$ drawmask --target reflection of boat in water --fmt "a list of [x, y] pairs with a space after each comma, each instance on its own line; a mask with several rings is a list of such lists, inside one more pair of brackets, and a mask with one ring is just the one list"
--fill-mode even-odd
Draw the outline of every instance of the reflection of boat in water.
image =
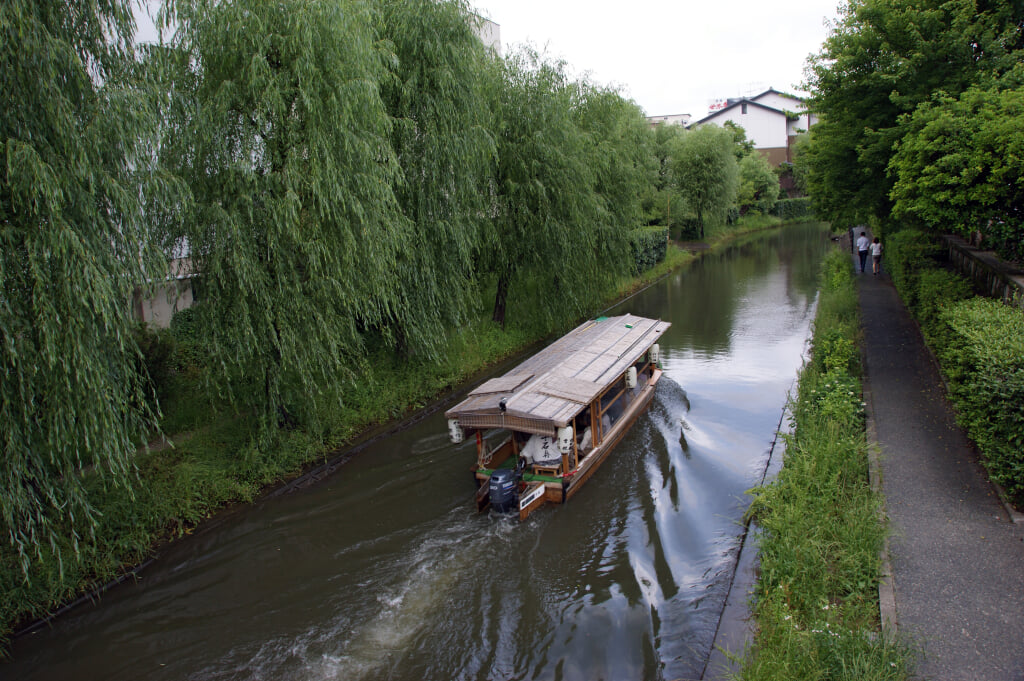
[[[477, 463], [472, 472], [479, 487], [476, 497], [478, 510], [518, 511], [521, 520], [547, 502], [565, 503], [596, 470], [650, 402], [660, 376], [658, 340], [670, 323], [629, 315], [588, 321], [501, 377], [491, 379], [473, 390], [461, 403], [446, 412], [452, 441], [461, 442], [467, 434], [477, 434]], [[502, 437], [484, 437], [485, 431], [505, 431]]]

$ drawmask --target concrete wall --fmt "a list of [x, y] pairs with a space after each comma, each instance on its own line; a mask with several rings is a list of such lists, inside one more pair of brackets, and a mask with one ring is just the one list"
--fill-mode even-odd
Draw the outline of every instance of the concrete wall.
[[136, 290], [133, 303], [136, 318], [148, 325], [159, 328], [168, 328], [172, 317], [175, 312], [190, 307], [194, 302], [193, 298], [192, 281], [188, 278], [172, 279], [154, 286], [151, 291], [144, 292], [141, 288]]
[[958, 236], [947, 235], [943, 237], [949, 248], [949, 259], [958, 271], [972, 280], [976, 290], [987, 296], [1003, 300], [1008, 303], [1024, 308], [1024, 272], [1010, 265], [990, 251], [984, 251], [973, 247]]

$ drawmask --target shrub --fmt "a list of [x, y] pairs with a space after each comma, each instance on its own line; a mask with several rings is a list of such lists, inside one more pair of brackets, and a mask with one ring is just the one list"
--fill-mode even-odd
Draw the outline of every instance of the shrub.
[[945, 253], [935, 237], [918, 230], [902, 230], [891, 235], [886, 239], [884, 257], [888, 271], [904, 303], [911, 311], [915, 310], [919, 295], [918, 276], [920, 271], [933, 268]]
[[786, 221], [792, 221], [804, 219], [813, 219], [814, 215], [813, 208], [810, 197], [799, 197], [801, 198], [785, 199], [777, 201], [772, 211], [774, 215]]
[[951, 396], [958, 410], [958, 418], [970, 437], [978, 446], [990, 475], [1005, 488], [1018, 504], [1024, 501], [1024, 405], [1024, 311], [992, 300], [975, 298], [951, 306], [941, 312], [941, 317], [951, 328], [951, 339], [940, 355], [944, 370], [950, 380]]
[[651, 268], [664, 259], [666, 255], [668, 235], [668, 228], [657, 226], [637, 229], [632, 232], [630, 241], [633, 259], [633, 273], [638, 274]]
[[202, 339], [200, 335], [195, 307], [191, 307], [177, 311], [172, 317], [170, 324], [170, 331], [177, 346], [175, 358], [176, 367], [179, 371], [206, 366], [206, 358], [207, 354], [203, 347]]
[[937, 353], [949, 342], [949, 328], [941, 316], [942, 311], [951, 305], [973, 296], [970, 283], [965, 277], [945, 269], [930, 268], [922, 271], [918, 274], [915, 316], [920, 324], [924, 337]]
[[[142, 355], [142, 363], [152, 388], [151, 399], [165, 395], [172, 372], [176, 346], [174, 338], [168, 330], [153, 328], [140, 323], [133, 330], [134, 337]], [[155, 400], [152, 406], [156, 406]]]

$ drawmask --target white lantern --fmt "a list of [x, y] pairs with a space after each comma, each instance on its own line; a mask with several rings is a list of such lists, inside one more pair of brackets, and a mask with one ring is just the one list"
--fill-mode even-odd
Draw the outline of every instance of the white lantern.
[[572, 425], [558, 428], [557, 437], [558, 449], [561, 454], [568, 454], [572, 451], [573, 433], [573, 429]]
[[631, 366], [627, 371], [625, 376], [626, 380], [626, 384], [627, 388], [632, 389], [636, 388], [637, 384], [637, 370], [635, 366]]
[[656, 343], [651, 346], [650, 351], [650, 362], [653, 364], [658, 364], [660, 361], [660, 345]]
[[455, 444], [458, 444], [462, 442], [465, 434], [457, 419], [449, 419], [448, 422], [449, 434], [451, 442]]

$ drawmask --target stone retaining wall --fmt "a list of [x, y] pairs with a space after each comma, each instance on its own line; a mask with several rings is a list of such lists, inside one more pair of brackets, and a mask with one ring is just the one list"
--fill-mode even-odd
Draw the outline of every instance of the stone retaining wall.
[[972, 280], [977, 291], [984, 295], [1003, 300], [1008, 303], [1024, 308], [1024, 271], [1002, 260], [993, 252], [974, 248], [961, 238], [953, 235], [947, 235], [943, 237], [949, 248], [949, 260], [959, 272]]

